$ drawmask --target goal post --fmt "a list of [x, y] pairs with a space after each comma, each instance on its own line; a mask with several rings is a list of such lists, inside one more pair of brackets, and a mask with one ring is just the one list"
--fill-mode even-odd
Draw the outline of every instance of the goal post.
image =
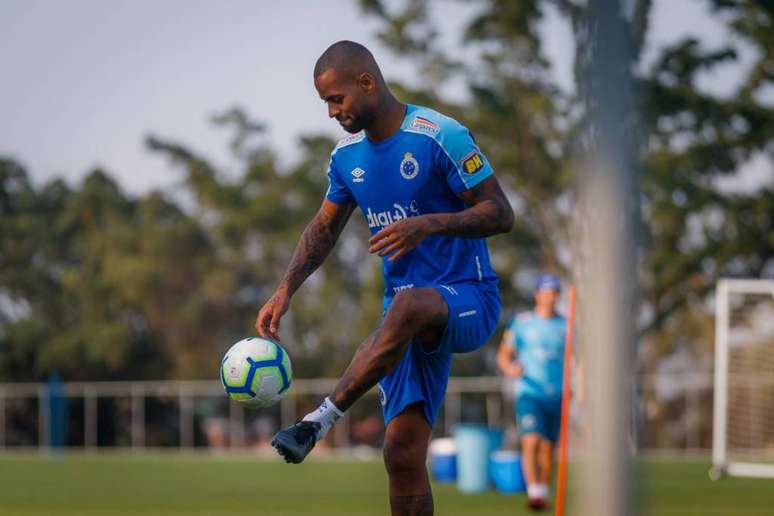
[[714, 408], [713, 415], [713, 441], [711, 478], [718, 479], [725, 475], [736, 476], [774, 478], [774, 323], [774, 280], [762, 279], [720, 279], [716, 288]]

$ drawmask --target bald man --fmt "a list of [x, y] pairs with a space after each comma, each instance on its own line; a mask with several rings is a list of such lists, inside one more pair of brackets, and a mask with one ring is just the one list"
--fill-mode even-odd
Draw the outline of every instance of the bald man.
[[350, 134], [333, 149], [327, 172], [329, 184], [322, 206], [303, 232], [285, 274], [276, 291], [259, 312], [255, 327], [261, 336], [276, 340], [280, 321], [298, 287], [326, 258], [356, 206], [360, 207], [370, 230], [369, 251], [382, 259], [385, 289], [381, 324], [359, 346], [351, 362], [329, 397], [313, 412], [294, 425], [277, 433], [272, 444], [288, 463], [300, 463], [351, 405], [376, 384], [386, 427], [383, 455], [389, 478], [390, 501], [393, 515], [432, 515], [433, 499], [425, 464], [430, 433], [445, 394], [453, 354], [476, 351], [490, 339], [500, 315], [498, 280], [491, 267], [485, 237], [511, 230], [514, 216], [486, 158], [467, 129], [456, 121], [425, 107], [401, 103], [392, 95], [372, 54], [363, 45], [343, 40], [326, 49], [314, 68], [314, 84], [330, 115]]

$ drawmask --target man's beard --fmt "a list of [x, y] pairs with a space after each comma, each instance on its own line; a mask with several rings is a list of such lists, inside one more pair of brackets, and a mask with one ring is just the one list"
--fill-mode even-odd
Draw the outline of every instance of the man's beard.
[[360, 132], [363, 128], [358, 121], [354, 119], [350, 119], [350, 125], [344, 125], [340, 123], [341, 127], [347, 132], [353, 134]]
[[363, 115], [356, 117], [351, 116], [347, 118], [350, 122], [350, 125], [343, 125], [339, 122], [342, 128], [349, 133], [354, 134], [359, 132], [370, 127], [372, 123], [374, 118], [373, 114], [369, 113], [364, 113]]

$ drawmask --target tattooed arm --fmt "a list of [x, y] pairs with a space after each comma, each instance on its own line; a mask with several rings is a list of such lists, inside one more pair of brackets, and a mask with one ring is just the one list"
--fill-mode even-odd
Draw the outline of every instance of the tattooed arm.
[[494, 176], [490, 176], [474, 188], [461, 192], [458, 196], [471, 207], [456, 213], [429, 214], [425, 216], [430, 228], [429, 234], [439, 234], [472, 238], [481, 238], [490, 236], [500, 233], [508, 233], [512, 227], [514, 218], [512, 209], [497, 180]]
[[339, 236], [355, 207], [354, 202], [342, 206], [325, 199], [320, 209], [307, 226], [303, 232], [286, 271], [275, 293], [261, 309], [256, 320], [256, 329], [262, 337], [278, 340], [277, 332], [279, 327], [279, 320], [287, 310], [292, 296], [306, 279], [310, 275], [321, 265], [334, 246]]
[[309, 275], [313, 273], [323, 262], [333, 247], [354, 209], [355, 204], [341, 205], [332, 202], [325, 199], [320, 209], [304, 230], [286, 271], [279, 286], [288, 290], [289, 295], [293, 295]]
[[512, 209], [499, 184], [494, 176], [490, 176], [472, 189], [464, 191], [458, 195], [470, 208], [454, 213], [437, 213], [403, 219], [386, 227], [374, 235], [369, 241], [371, 245], [369, 252], [385, 256], [391, 254], [389, 261], [396, 260], [417, 246], [427, 236], [435, 234], [473, 238], [481, 238], [510, 231], [514, 218]]

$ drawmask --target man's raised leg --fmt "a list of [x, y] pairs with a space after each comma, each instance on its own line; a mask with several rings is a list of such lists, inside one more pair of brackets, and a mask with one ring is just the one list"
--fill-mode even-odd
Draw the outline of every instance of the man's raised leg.
[[333, 424], [348, 408], [394, 368], [404, 355], [412, 338], [422, 345], [432, 347], [439, 342], [448, 319], [448, 307], [442, 295], [434, 288], [415, 288], [399, 292], [392, 301], [381, 326], [359, 346], [350, 364], [336, 386], [331, 396], [324, 401], [319, 408], [291, 427], [282, 430], [275, 435], [272, 444], [288, 462], [300, 463], [319, 440], [324, 437]]
[[330, 398], [340, 411], [346, 411], [349, 407], [395, 367], [403, 356], [411, 339], [416, 337], [418, 342], [433, 345], [439, 341], [445, 328], [448, 315], [448, 308], [445, 300], [435, 288], [416, 288], [403, 291], [396, 295], [388, 310], [382, 325], [375, 334], [375, 338], [366, 340], [359, 348], [350, 364], [336, 386]]

